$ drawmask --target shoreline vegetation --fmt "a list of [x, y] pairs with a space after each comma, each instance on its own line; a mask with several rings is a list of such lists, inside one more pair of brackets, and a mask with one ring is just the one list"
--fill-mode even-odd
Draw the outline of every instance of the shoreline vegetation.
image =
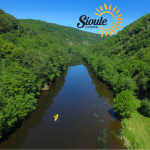
[[113, 91], [117, 94], [113, 101], [113, 104], [115, 115], [122, 122], [124, 141], [126, 143], [126, 147], [132, 149], [149, 149], [150, 147], [147, 141], [149, 141], [150, 137], [150, 130], [149, 126], [150, 116], [150, 63], [150, 14], [148, 14], [135, 21], [127, 26], [121, 31], [112, 37], [92, 46], [85, 50], [81, 50], [81, 55], [84, 57], [88, 64], [93, 70], [94, 73], [99, 76], [99, 79], [105, 82], [112, 87]]

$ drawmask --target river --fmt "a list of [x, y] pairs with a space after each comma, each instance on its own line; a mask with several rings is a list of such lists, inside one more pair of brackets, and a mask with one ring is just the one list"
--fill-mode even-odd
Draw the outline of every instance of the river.
[[[121, 149], [125, 148], [122, 141], [118, 138], [119, 136], [119, 128], [121, 127], [121, 123], [115, 119], [113, 110], [112, 105], [114, 94], [110, 87], [100, 81], [96, 75], [94, 75], [92, 71], [83, 60], [80, 56], [73, 55], [71, 60], [67, 67], [66, 71], [62, 72], [60, 76], [56, 78], [52, 85], [50, 85], [49, 91], [42, 91], [40, 96], [37, 102], [38, 107], [35, 111], [31, 113], [22, 121], [19, 124], [11, 133], [1, 140], [0, 145], [0, 149], [38, 149], [42, 148], [53, 149], [116, 149]], [[54, 122], [54, 115], [59, 113], [58, 121]]]

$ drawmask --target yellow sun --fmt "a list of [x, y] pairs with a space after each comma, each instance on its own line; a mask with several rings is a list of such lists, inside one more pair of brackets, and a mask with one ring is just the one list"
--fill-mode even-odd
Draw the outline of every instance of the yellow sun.
[[[106, 37], [107, 35], [107, 30], [109, 33], [111, 37], [112, 35], [112, 34], [110, 30], [113, 30], [111, 31], [115, 34], [117, 34], [113, 29], [120, 31], [119, 30], [117, 27], [123, 27], [121, 25], [117, 25], [124, 22], [119, 21], [124, 19], [119, 17], [123, 15], [121, 14], [117, 14], [121, 11], [119, 10], [118, 9], [115, 13], [115, 11], [117, 7], [117, 6], [114, 7], [112, 11], [112, 12], [109, 11], [111, 11], [111, 3], [108, 9], [107, 6], [104, 2], [104, 7], [106, 10], [107, 11], [103, 11], [103, 9], [100, 5], [100, 9], [99, 11], [96, 7], [96, 9], [100, 14], [93, 12], [95, 13], [95, 14], [100, 16], [104, 14], [104, 13], [108, 13], [112, 15], [113, 19], [113, 20], [110, 26], [112, 26], [112, 27], [108, 29], [104, 29], [104, 28], [100, 26], [100, 27], [102, 30], [101, 38], [102, 37], [103, 37], [104, 32]], [[114, 13], [111, 13], [114, 12], [117, 16], [117, 20], [116, 17], [116, 16], [112, 14]], [[98, 32], [98, 35], [101, 31], [100, 29]], [[100, 10], [104, 12], [102, 12], [100, 13]]]

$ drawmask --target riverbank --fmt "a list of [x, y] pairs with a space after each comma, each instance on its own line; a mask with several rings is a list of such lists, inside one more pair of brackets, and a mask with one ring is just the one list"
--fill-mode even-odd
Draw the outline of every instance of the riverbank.
[[[149, 129], [150, 122], [150, 118], [146, 117], [142, 115], [136, 110], [131, 114], [131, 118], [127, 119], [123, 119], [123, 125], [124, 133], [123, 133], [126, 138], [131, 142], [130, 146], [132, 149], [134, 145], [135, 148], [142, 149], [150, 149], [150, 145], [148, 141], [149, 141], [150, 137], [150, 127]], [[140, 107], [140, 103], [142, 103], [138, 100], [139, 101], [136, 101], [138, 107]]]

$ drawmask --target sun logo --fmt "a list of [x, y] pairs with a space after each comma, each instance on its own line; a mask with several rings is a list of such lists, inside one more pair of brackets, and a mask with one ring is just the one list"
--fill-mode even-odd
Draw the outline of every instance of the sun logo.
[[[113, 8], [112, 12], [110, 12], [111, 11], [111, 3], [109, 7], [109, 11], [106, 4], [104, 3], [104, 7], [105, 7], [106, 11], [103, 11], [103, 8], [100, 6], [100, 10], [98, 10], [97, 8], [96, 9], [100, 14], [94, 12], [96, 15], [102, 16], [103, 14], [108, 13], [111, 14], [113, 18], [113, 20], [110, 26], [112, 26], [112, 27], [110, 27], [109, 29], [105, 29], [103, 27], [100, 26], [101, 30], [98, 31], [98, 35], [101, 31], [102, 30], [102, 34], [101, 34], [101, 37], [103, 37], [103, 35], [105, 31], [105, 36], [107, 36], [107, 31], [109, 32], [110, 36], [112, 36], [112, 34], [110, 30], [112, 30], [112, 31], [114, 34], [118, 34], [113, 30], [114, 29], [119, 31], [119, 29], [117, 27], [123, 27], [121, 25], [115, 25], [120, 23], [124, 23], [119, 20], [123, 20], [123, 18], [118, 18], [123, 15], [122, 14], [118, 14], [120, 12], [120, 10], [118, 10], [115, 12], [116, 9], [118, 7], [116, 6]], [[114, 12], [117, 15], [117, 20], [115, 15], [114, 16], [112, 12]], [[103, 12], [100, 13], [100, 10], [103, 11]], [[117, 14], [118, 14], [118, 15]]]

